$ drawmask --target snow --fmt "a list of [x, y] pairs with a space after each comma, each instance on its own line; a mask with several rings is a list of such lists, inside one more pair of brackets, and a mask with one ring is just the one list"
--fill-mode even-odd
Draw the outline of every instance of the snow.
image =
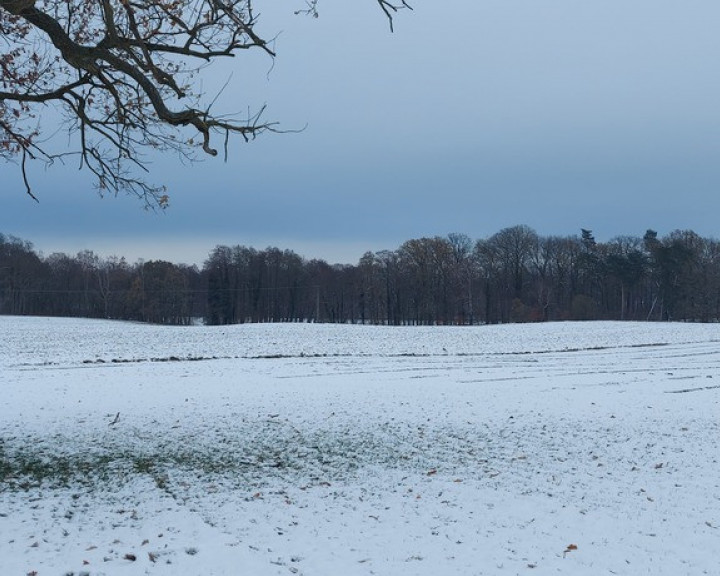
[[720, 470], [718, 445], [720, 416], [720, 325], [598, 322], [474, 327], [385, 327], [299, 324], [216, 327], [165, 327], [97, 320], [0, 317], [0, 575], [82, 575], [379, 575], [626, 574], [679, 575], [718, 574], [717, 551], [720, 547]]

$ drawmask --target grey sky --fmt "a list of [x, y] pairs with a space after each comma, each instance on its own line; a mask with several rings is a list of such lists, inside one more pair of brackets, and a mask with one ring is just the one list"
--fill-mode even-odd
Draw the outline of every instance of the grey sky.
[[528, 224], [543, 234], [571, 234], [590, 227], [600, 240], [653, 228], [663, 234], [680, 227], [717, 238], [720, 182], [720, 4], [711, 0], [664, 1], [458, 0], [413, 2], [414, 12], [399, 13], [393, 35], [373, 0], [321, 1], [319, 20], [292, 15], [295, 4], [259, 6], [264, 35], [279, 33], [275, 65], [259, 54], [240, 57], [217, 68], [203, 86], [214, 95], [233, 72], [229, 87], [218, 99], [217, 110], [241, 112], [268, 104], [267, 117], [290, 129], [308, 126], [301, 134], [267, 135], [252, 143], [231, 142], [229, 163], [213, 159], [187, 167], [170, 157], [156, 158], [151, 179], [168, 184], [172, 206], [163, 214], [146, 213], [138, 201], [125, 197], [98, 199], [87, 176], [71, 167], [33, 174], [39, 205], [26, 198], [15, 166], [2, 165], [0, 231], [29, 239], [46, 253], [90, 248], [102, 253], [200, 263], [215, 244], [273, 245], [333, 261], [354, 263], [365, 250], [391, 249], [413, 237], [462, 232], [479, 239], [513, 224]]

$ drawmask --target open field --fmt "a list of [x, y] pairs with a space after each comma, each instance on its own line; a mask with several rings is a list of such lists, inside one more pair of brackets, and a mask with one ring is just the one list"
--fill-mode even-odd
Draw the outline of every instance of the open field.
[[289, 324], [218, 327], [165, 327], [92, 320], [0, 317], [0, 574], [7, 575], [318, 575], [603, 575], [720, 575], [720, 325], [625, 323], [566, 323], [455, 328]]

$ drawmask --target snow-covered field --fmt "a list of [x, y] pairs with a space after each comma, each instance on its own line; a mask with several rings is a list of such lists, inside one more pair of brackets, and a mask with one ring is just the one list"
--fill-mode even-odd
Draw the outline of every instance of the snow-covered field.
[[90, 320], [0, 317], [0, 575], [19, 575], [336, 575], [679, 575], [720, 574], [720, 325], [609, 323], [567, 323], [464, 328], [377, 327], [297, 324], [175, 328]]

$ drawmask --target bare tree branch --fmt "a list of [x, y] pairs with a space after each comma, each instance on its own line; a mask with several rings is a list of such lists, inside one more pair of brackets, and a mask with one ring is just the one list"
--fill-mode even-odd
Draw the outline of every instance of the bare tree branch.
[[[168, 197], [164, 188], [145, 183], [146, 168], [145, 151], [170, 149], [191, 160], [199, 148], [211, 157], [219, 154], [213, 143], [215, 135], [223, 136], [223, 148], [227, 157], [228, 136], [238, 133], [246, 142], [267, 131], [279, 131], [274, 123], [263, 121], [264, 108], [243, 118], [226, 118], [211, 113], [212, 105], [201, 107], [202, 94], [193, 93], [193, 74], [199, 72], [202, 64], [220, 58], [233, 57], [242, 51], [257, 49], [274, 59], [275, 53], [256, 31], [257, 20], [251, 0], [0, 0], [0, 41], [7, 47], [0, 55], [0, 157], [10, 160], [18, 158], [26, 191], [34, 199], [27, 173], [27, 160], [38, 160], [49, 163], [73, 154], [80, 158], [80, 167], [94, 174], [99, 192], [130, 192], [143, 199], [148, 206], [166, 206]], [[40, 145], [39, 119], [45, 105], [63, 113], [66, 127], [76, 148], [55, 153]], [[411, 7], [404, 1], [376, 0], [390, 21], [398, 10]], [[316, 0], [308, 0], [306, 12], [316, 14]], [[196, 132], [201, 138], [185, 137], [186, 128]]]
[[404, 0], [400, 0], [399, 4], [392, 3], [387, 0], [376, 0], [388, 19], [390, 26], [391, 31], [394, 31], [393, 20], [393, 15], [401, 9], [407, 9], [412, 10], [412, 7]]

